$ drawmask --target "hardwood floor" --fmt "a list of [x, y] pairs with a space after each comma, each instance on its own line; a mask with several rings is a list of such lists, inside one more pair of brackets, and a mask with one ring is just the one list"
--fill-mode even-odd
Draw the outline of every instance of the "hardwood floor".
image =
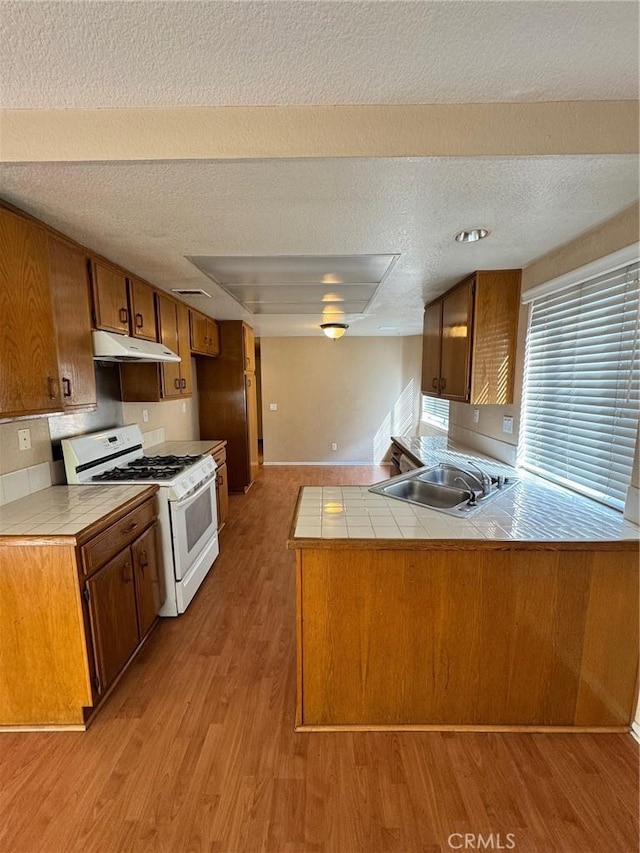
[[229, 519], [221, 537], [222, 553], [188, 611], [181, 618], [163, 620], [87, 733], [0, 734], [0, 852], [7, 853], [94, 851], [101, 853], [145, 851], [232, 853], [331, 851], [335, 853], [440, 853], [456, 849], [513, 849], [519, 853], [629, 853], [638, 849], [638, 746], [628, 734], [366, 733], [295, 733], [294, 554], [284, 548], [299, 484], [371, 483], [388, 475], [381, 468], [265, 468], [247, 495], [231, 497]]

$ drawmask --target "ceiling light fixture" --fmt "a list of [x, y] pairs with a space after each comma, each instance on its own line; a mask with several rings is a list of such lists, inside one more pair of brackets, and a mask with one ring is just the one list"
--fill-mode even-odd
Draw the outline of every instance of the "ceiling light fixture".
[[320, 327], [328, 338], [335, 340], [343, 336], [349, 327], [348, 324], [342, 323], [324, 323], [320, 325]]
[[459, 231], [454, 238], [457, 242], [467, 243], [474, 242], [485, 238], [490, 235], [491, 231], [489, 229], [481, 228], [476, 228], [472, 229]]

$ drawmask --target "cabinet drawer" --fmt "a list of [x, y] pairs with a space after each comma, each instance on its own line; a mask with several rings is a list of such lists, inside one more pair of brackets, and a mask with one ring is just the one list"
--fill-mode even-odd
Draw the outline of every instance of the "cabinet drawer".
[[155, 500], [151, 499], [135, 509], [81, 548], [82, 560], [81, 560], [83, 575], [90, 575], [139, 536], [156, 518]]

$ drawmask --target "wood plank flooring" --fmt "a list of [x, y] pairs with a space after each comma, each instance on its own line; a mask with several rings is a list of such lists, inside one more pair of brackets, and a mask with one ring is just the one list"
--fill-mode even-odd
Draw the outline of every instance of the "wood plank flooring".
[[87, 733], [1, 734], [0, 739], [0, 852], [5, 853], [46, 853], [159, 851], [169, 853], [378, 853], [440, 853], [457, 849], [513, 849], [520, 853], [629, 853], [638, 849], [638, 746], [628, 734], [371, 733], [294, 733], [295, 678], [294, 593], [294, 554], [284, 549], [299, 484], [371, 483], [388, 475], [381, 468], [267, 468], [246, 496], [233, 496], [220, 556], [186, 615], [174, 620], [163, 620]]

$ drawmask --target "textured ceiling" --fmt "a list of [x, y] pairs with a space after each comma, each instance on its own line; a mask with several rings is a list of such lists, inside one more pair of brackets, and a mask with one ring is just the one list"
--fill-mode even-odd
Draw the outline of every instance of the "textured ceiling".
[[[189, 262], [185, 256], [400, 254], [363, 316], [347, 315], [351, 335], [419, 334], [423, 304], [473, 269], [519, 267], [617, 213], [638, 198], [638, 162], [635, 156], [359, 159], [0, 164], [0, 195], [163, 288], [205, 288], [213, 297], [186, 300], [217, 318], [248, 318], [260, 335], [319, 334], [320, 316], [253, 316]], [[638, 98], [638, 6], [637, 2], [473, 2], [314, 2], [310, 0], [251, 2], [31, 2], [0, 0], [0, 108], [37, 109], [264, 105], [413, 104], [629, 99]], [[459, 245], [451, 239], [457, 230], [477, 226], [490, 227], [492, 236], [478, 245]]]
[[2, 38], [0, 49], [0, 107], [20, 109], [206, 105], [470, 103], [475, 102], [634, 99], [638, 94], [638, 4], [634, 2], [471, 2], [301, 2], [194, 2], [4, 2], [0, 3]]
[[[300, 255], [399, 253], [399, 258], [363, 317], [347, 315], [351, 335], [420, 334], [423, 304], [473, 269], [520, 267], [610, 217], [636, 200], [638, 191], [638, 162], [635, 156], [577, 157], [273, 160], [264, 161], [78, 164], [0, 164], [0, 195], [159, 286], [204, 288], [213, 298], [190, 298], [185, 301], [220, 319], [246, 318], [260, 335], [318, 335], [321, 316], [252, 316], [184, 257], [190, 255]], [[492, 237], [477, 244], [457, 244], [452, 237], [460, 228], [488, 226]]]

